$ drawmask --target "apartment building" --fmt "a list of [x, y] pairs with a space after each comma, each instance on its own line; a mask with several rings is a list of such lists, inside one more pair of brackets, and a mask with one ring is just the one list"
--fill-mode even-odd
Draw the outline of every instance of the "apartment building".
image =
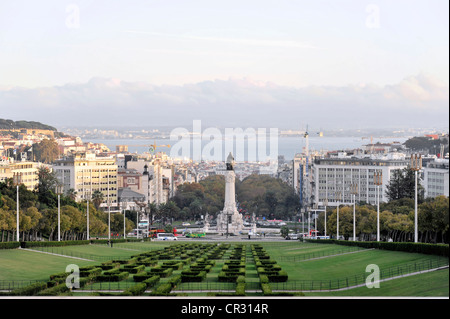
[[[351, 203], [355, 194], [356, 201], [372, 204], [376, 204], [378, 197], [380, 202], [387, 202], [386, 190], [394, 170], [403, 169], [409, 164], [409, 159], [404, 154], [396, 153], [390, 153], [383, 156], [362, 157], [348, 156], [344, 153], [334, 158], [327, 158], [315, 159], [312, 168], [312, 172], [313, 176], [310, 196], [314, 204], [321, 205], [327, 200], [329, 206], [336, 206], [343, 203]], [[376, 181], [376, 176], [380, 176], [379, 183]]]
[[170, 198], [174, 196], [175, 191], [174, 180], [174, 165], [165, 159], [158, 158], [146, 159], [139, 159], [135, 158], [132, 160], [127, 162], [127, 169], [129, 170], [133, 169], [142, 175], [141, 182], [142, 187], [136, 191], [146, 196], [146, 201], [159, 205], [167, 202]]
[[427, 166], [423, 170], [423, 182], [425, 190], [425, 197], [434, 197], [442, 195], [449, 197], [449, 159], [435, 159], [434, 161], [428, 162]]
[[103, 193], [104, 201], [100, 206], [105, 208], [109, 207], [113, 210], [118, 209], [118, 169], [114, 157], [98, 157], [94, 154], [81, 154], [57, 160], [53, 166], [53, 169], [59, 181], [63, 186], [63, 190], [66, 194], [70, 189], [76, 190], [76, 201], [91, 199], [94, 191], [98, 190]]
[[0, 161], [0, 182], [3, 182], [12, 177], [14, 184], [24, 184], [28, 190], [33, 190], [37, 187], [39, 182], [38, 173], [39, 167], [43, 164], [39, 163], [26, 161], [16, 162], [4, 161]]

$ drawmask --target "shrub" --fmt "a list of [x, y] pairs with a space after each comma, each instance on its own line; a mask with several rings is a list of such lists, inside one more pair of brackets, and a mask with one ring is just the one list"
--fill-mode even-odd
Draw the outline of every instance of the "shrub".
[[57, 282], [61, 282], [65, 281], [67, 277], [70, 274], [67, 272], [61, 272], [63, 273], [59, 273], [51, 275], [50, 276], [50, 280], [53, 281]]
[[261, 283], [261, 288], [263, 292], [263, 293], [265, 296], [270, 295], [272, 294], [272, 290], [269, 284], [267, 283]]
[[168, 262], [164, 262], [161, 266], [161, 268], [167, 269], [168, 268], [172, 268], [174, 270], [179, 270], [183, 268], [183, 262], [177, 261], [166, 261]]
[[288, 276], [286, 271], [282, 270], [277, 273], [279, 274], [272, 275], [268, 275], [268, 278], [270, 282], [284, 282], [288, 280]]
[[46, 282], [37, 282], [32, 284], [25, 287], [16, 289], [11, 292], [10, 295], [17, 296], [32, 296], [41, 291], [42, 290], [47, 289], [48, 287]]
[[177, 275], [175, 276], [174, 276], [168, 280], [168, 284], [169, 282], [172, 286], [172, 288], [177, 287], [175, 286], [182, 282], [182, 275]]
[[155, 275], [143, 281], [147, 286], [149, 288], [154, 286], [159, 282], [160, 278], [158, 275]]
[[145, 293], [147, 286], [145, 283], [139, 283], [123, 291], [121, 295], [128, 296], [139, 296]]
[[107, 275], [101, 275], [97, 276], [95, 280], [101, 282], [106, 282], [121, 281], [128, 278], [129, 277], [129, 273], [127, 272], [116, 272], [112, 273], [111, 271], [111, 274]]
[[120, 263], [105, 262], [106, 263], [102, 263], [99, 267], [103, 269], [104, 270], [111, 270], [119, 267], [120, 265]]
[[95, 268], [84, 270], [83, 271], [81, 267], [80, 270], [80, 277], [94, 277], [100, 275], [102, 272], [103, 271], [102, 268], [98, 267]]
[[236, 283], [240, 284], [241, 283], [245, 283], [245, 276], [241, 276], [243, 275], [239, 276], [238, 276], [236, 280]]
[[57, 296], [61, 294], [65, 293], [69, 291], [69, 288], [64, 284], [60, 284], [53, 287], [42, 290], [37, 293], [36, 296]]
[[173, 269], [171, 268], [164, 269], [157, 266], [155, 267], [150, 269], [148, 273], [151, 274], [155, 275], [159, 275], [161, 278], [165, 278], [170, 276], [171, 274], [172, 276]]
[[195, 272], [193, 271], [183, 271], [181, 274], [181, 281], [184, 282], [199, 282], [203, 281], [206, 277], [206, 271]]
[[235, 295], [238, 296], [245, 296], [245, 282], [243, 283], [238, 283], [236, 286], [236, 290]]
[[263, 284], [269, 283], [269, 279], [268, 279], [267, 275], [260, 275], [260, 283]]
[[0, 244], [0, 249], [15, 249], [20, 247], [20, 243], [18, 242], [3, 242], [1, 243]]
[[145, 271], [145, 265], [138, 265], [140, 266], [132, 265], [126, 265], [122, 268], [125, 270], [130, 273], [135, 274], [137, 274], [141, 272]]
[[170, 283], [166, 283], [158, 286], [152, 293], [152, 295], [168, 295], [172, 289], [173, 288], [171, 284]]

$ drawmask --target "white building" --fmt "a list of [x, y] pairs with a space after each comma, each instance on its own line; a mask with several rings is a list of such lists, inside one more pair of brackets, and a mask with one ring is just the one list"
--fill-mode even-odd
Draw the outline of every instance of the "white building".
[[158, 205], [165, 203], [172, 197], [173, 197], [175, 192], [174, 187], [174, 166], [159, 158], [147, 160], [143, 159], [136, 159], [127, 162], [127, 169], [133, 169], [142, 174], [142, 187], [138, 192], [146, 196], [146, 202], [149, 201]]
[[440, 195], [449, 196], [449, 159], [436, 159], [433, 161], [429, 162], [423, 170], [425, 194], [426, 197], [435, 197]]
[[[408, 165], [409, 161], [404, 154], [394, 153], [389, 153], [384, 156], [370, 157], [361, 157], [361, 158], [346, 156], [342, 154], [335, 158], [315, 159], [312, 169], [313, 176], [312, 189], [312, 202], [318, 205], [323, 205], [326, 199], [328, 202], [328, 206], [336, 206], [343, 203], [351, 203], [353, 194], [357, 201], [373, 204], [377, 204], [377, 193], [380, 202], [387, 202], [386, 189], [393, 174], [394, 170], [403, 169]], [[375, 175], [381, 175], [381, 185], [377, 186], [375, 180]]]
[[65, 194], [71, 189], [75, 190], [76, 194], [76, 201], [91, 199], [94, 191], [98, 190], [102, 192], [104, 197], [104, 202], [100, 207], [111, 207], [111, 209], [118, 209], [118, 200], [117, 195], [118, 185], [117, 178], [118, 170], [114, 157], [98, 157], [94, 154], [87, 154], [83, 155], [77, 155], [70, 157], [57, 160], [53, 166], [53, 170], [57, 177], [63, 188]]

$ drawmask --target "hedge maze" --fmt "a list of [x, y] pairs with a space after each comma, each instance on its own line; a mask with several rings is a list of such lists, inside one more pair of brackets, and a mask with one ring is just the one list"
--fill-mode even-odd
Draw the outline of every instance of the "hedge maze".
[[[79, 279], [80, 288], [69, 289], [66, 284], [66, 280], [71, 273], [64, 272], [51, 275], [48, 282], [33, 284], [27, 287], [11, 291], [8, 295], [36, 295], [47, 296], [88, 294], [94, 296], [123, 295], [127, 296], [150, 295], [185, 295], [189, 293], [195, 293], [196, 288], [203, 292], [208, 291], [208, 295], [245, 295], [247, 266], [252, 263], [256, 263], [260, 277], [266, 276], [272, 280], [278, 280], [287, 279], [287, 274], [283, 275], [281, 270], [270, 258], [266, 258], [267, 254], [259, 245], [248, 246], [244, 244], [212, 243], [175, 243], [164, 248], [140, 253], [132, 256], [127, 260], [115, 259], [95, 265], [80, 268]], [[218, 291], [212, 292], [209, 287], [216, 287]], [[253, 252], [253, 258], [249, 258], [249, 252]], [[114, 289], [109, 287], [118, 287]]]
[[[62, 256], [70, 257], [71, 250], [80, 251], [98, 252], [97, 258], [90, 258], [99, 262], [79, 268], [79, 277], [75, 282], [73, 272], [61, 272], [50, 275], [46, 281], [31, 282], [0, 291], [0, 296], [174, 296], [196, 296], [200, 295], [215, 296], [302, 296], [303, 293], [294, 291], [335, 289], [337, 281], [337, 288], [350, 287], [364, 282], [365, 274], [352, 275], [342, 278], [342, 269], [335, 269], [330, 272], [327, 267], [336, 256], [345, 262], [346, 271], [352, 274], [359, 270], [359, 260], [372, 263], [376, 260], [389, 264], [381, 270], [382, 278], [390, 278], [399, 275], [448, 266], [448, 253], [435, 249], [429, 252], [430, 257], [400, 254], [394, 256], [392, 252], [387, 251], [397, 247], [389, 244], [357, 255], [345, 256], [329, 255], [330, 259], [322, 259], [316, 262], [320, 269], [327, 269], [327, 278], [316, 280], [303, 280], [304, 276], [317, 273], [316, 269], [306, 265], [287, 263], [284, 257], [300, 256], [309, 254], [308, 250], [330, 253], [330, 244], [321, 249], [322, 244], [311, 245], [306, 243], [301, 247], [279, 243], [274, 246], [269, 243], [241, 242], [224, 243], [216, 242], [191, 242], [183, 243], [151, 243], [131, 246], [137, 249], [136, 254], [116, 251], [115, 255], [104, 258], [107, 253], [101, 245], [79, 247], [73, 247], [69, 244], [66, 251], [56, 251]], [[424, 247], [399, 245], [401, 249], [405, 247], [416, 252], [424, 253], [428, 246]], [[34, 251], [35, 258], [30, 264], [38, 260], [42, 261], [45, 255], [37, 255]], [[66, 285], [72, 281], [78, 285], [71, 289]], [[46, 269], [43, 266], [40, 278]], [[66, 267], [63, 261], [60, 266]], [[108, 254], [112, 251], [108, 246]], [[122, 247], [129, 250], [130, 246]]]

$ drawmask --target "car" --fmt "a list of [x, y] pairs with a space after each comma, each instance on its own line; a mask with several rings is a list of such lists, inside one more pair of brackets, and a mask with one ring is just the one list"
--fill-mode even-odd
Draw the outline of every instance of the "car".
[[301, 234], [288, 234], [290, 235], [286, 236], [286, 240], [297, 240], [301, 238]]
[[157, 233], [156, 238], [156, 240], [177, 240], [176, 236], [174, 234], [170, 233]]
[[190, 226], [190, 223], [186, 222], [184, 222], [183, 221], [182, 226]]

